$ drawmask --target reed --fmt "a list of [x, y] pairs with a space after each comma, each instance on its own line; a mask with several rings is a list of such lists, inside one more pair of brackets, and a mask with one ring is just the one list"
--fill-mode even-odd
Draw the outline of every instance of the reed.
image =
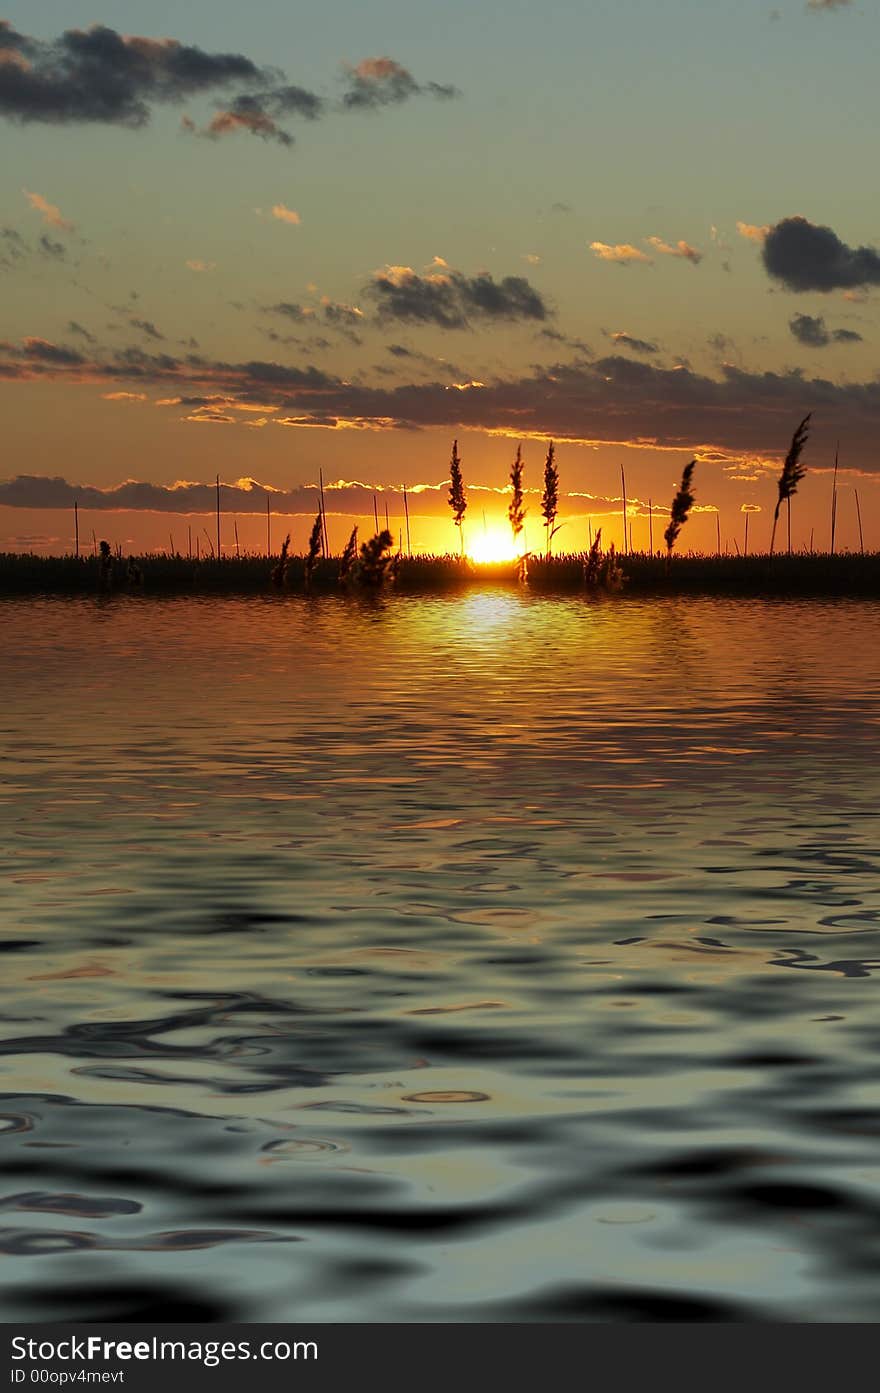
[[456, 439], [453, 443], [452, 454], [450, 464], [450, 486], [448, 498], [449, 505], [452, 510], [454, 524], [459, 530], [461, 554], [464, 557], [464, 546], [463, 521], [467, 507], [467, 500]]
[[357, 556], [357, 540], [358, 528], [355, 524], [340, 557], [339, 568], [339, 580], [342, 585], [346, 583], [354, 566]]
[[791, 499], [806, 472], [806, 468], [799, 460], [808, 438], [811, 413], [807, 413], [794, 432], [778, 483], [778, 495], [772, 524], [769, 555], [773, 557], [776, 531], [782, 503]]
[[670, 520], [664, 534], [667, 550], [666, 565], [670, 566], [674, 547], [681, 530], [687, 521], [695, 498], [692, 488], [696, 460], [691, 460], [684, 468], [680, 485], [671, 505]]
[[306, 589], [310, 589], [318, 557], [322, 550], [324, 534], [323, 527], [323, 512], [319, 509], [310, 534], [308, 547], [304, 567], [304, 577]]
[[271, 571], [271, 582], [277, 588], [281, 588], [286, 583], [289, 563], [289, 557], [290, 535], [289, 532], [283, 541], [279, 560]]
[[559, 530], [555, 525], [558, 509], [558, 471], [555, 461], [555, 454], [554, 443], [550, 442], [544, 469], [544, 483], [541, 507], [541, 512], [545, 522], [546, 558], [550, 559], [553, 535]]
[[522, 533], [527, 510], [524, 505], [523, 478], [523, 465], [521, 445], [518, 445], [515, 459], [510, 472], [511, 499], [508, 509], [508, 517], [512, 532], [515, 550], [519, 547], [519, 540]]

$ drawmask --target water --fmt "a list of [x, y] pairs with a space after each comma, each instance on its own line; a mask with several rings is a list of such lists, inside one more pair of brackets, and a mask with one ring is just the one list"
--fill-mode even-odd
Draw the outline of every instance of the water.
[[877, 604], [535, 600], [504, 592], [361, 605], [330, 599], [15, 601], [3, 603], [0, 993], [0, 1301], [6, 1319], [524, 1320], [749, 1319], [876, 1321], [880, 1316], [880, 1095]]

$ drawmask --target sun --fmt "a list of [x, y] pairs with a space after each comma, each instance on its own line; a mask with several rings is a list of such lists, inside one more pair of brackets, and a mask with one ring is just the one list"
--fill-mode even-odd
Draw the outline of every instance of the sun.
[[467, 553], [471, 560], [478, 564], [495, 564], [515, 561], [521, 553], [514, 544], [511, 530], [500, 525], [491, 525], [475, 533], [467, 540]]

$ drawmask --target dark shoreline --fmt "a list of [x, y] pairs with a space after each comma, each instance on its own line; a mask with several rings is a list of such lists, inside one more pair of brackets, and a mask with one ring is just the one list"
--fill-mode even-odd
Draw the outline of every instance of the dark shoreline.
[[[639, 554], [618, 557], [622, 585], [611, 595], [584, 585], [584, 554], [529, 561], [527, 586], [530, 593], [553, 595], [601, 595], [645, 598], [689, 595], [747, 597], [880, 598], [880, 553], [844, 554], [791, 554], [743, 556], [676, 555], [668, 568], [664, 556]], [[290, 558], [285, 586], [274, 586], [270, 574], [278, 559], [249, 555], [240, 558], [196, 559], [162, 553], [136, 557], [134, 579], [129, 572], [128, 559], [115, 559], [110, 576], [102, 575], [98, 557], [41, 557], [35, 555], [0, 553], [0, 595], [66, 595], [111, 594], [173, 595], [306, 593], [303, 557]], [[515, 563], [475, 564], [451, 556], [399, 558], [392, 594], [447, 594], [490, 585], [513, 589], [521, 585]], [[308, 591], [314, 594], [343, 594], [337, 558], [317, 561]]]

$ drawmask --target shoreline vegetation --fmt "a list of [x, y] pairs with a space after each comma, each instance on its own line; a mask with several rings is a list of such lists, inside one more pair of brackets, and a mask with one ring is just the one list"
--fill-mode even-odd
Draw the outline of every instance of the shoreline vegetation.
[[[601, 598], [693, 595], [746, 596], [880, 597], [880, 553], [855, 552], [729, 555], [686, 553], [669, 558], [666, 552], [615, 554], [614, 549], [528, 558], [526, 566], [517, 561], [485, 563], [454, 555], [390, 555], [376, 546], [382, 534], [370, 542], [366, 568], [350, 558], [283, 554], [193, 558], [168, 552], [129, 557], [102, 555], [82, 557], [0, 553], [0, 595], [42, 594], [71, 595], [300, 594], [443, 594], [490, 586], [509, 587], [530, 593]], [[379, 553], [378, 573], [369, 563]]]
[[[860, 552], [835, 551], [838, 452], [835, 456], [829, 553], [810, 550], [791, 550], [791, 500], [807, 471], [801, 457], [809, 438], [811, 412], [796, 426], [779, 476], [768, 553], [748, 552], [749, 510], [745, 510], [744, 551], [721, 552], [720, 528], [715, 553], [675, 553], [676, 544], [694, 506], [696, 457], [684, 467], [663, 535], [666, 551], [653, 550], [653, 504], [648, 499], [650, 550], [639, 552], [631, 545], [625, 473], [621, 465], [623, 552], [602, 545], [602, 528], [589, 530], [589, 550], [554, 556], [551, 542], [558, 531], [559, 472], [552, 440], [544, 464], [541, 510], [545, 540], [543, 555], [529, 550], [508, 561], [475, 560], [466, 550], [464, 523], [469, 504], [457, 439], [452, 442], [447, 500], [459, 538], [459, 554], [412, 554], [406, 486], [403, 490], [407, 541], [405, 553], [401, 531], [396, 553], [389, 524], [380, 530], [377, 500], [373, 495], [375, 534], [358, 546], [358, 525], [354, 526], [339, 557], [331, 554], [325, 509], [323, 475], [319, 470], [319, 506], [304, 555], [291, 554], [289, 532], [278, 554], [242, 553], [234, 518], [235, 555], [223, 555], [221, 482], [216, 475], [216, 547], [205, 528], [210, 555], [188, 549], [186, 556], [174, 550], [173, 537], [169, 551], [126, 557], [93, 534], [93, 555], [80, 552], [79, 511], [74, 501], [75, 554], [58, 557], [0, 552], [0, 594], [223, 593], [375, 594], [393, 590], [400, 594], [441, 594], [490, 585], [515, 586], [536, 594], [559, 595], [660, 597], [675, 595], [795, 597], [880, 597], [880, 552], [865, 552], [857, 491]], [[526, 514], [522, 449], [519, 445], [509, 474], [510, 498], [507, 512], [514, 552], [519, 553]], [[787, 551], [774, 550], [782, 506], [787, 504]], [[269, 549], [270, 510], [267, 499], [267, 553]]]

